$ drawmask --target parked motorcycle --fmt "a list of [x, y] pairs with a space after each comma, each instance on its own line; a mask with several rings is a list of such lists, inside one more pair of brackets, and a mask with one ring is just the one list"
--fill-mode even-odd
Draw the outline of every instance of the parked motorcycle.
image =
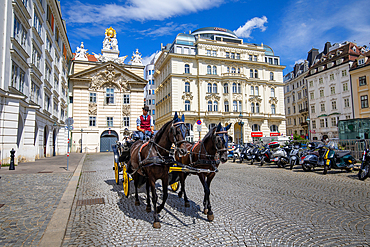
[[273, 156], [273, 150], [275, 150], [280, 145], [276, 142], [274, 142], [265, 145], [261, 152], [262, 157], [261, 162], [261, 166], [262, 166], [266, 163], [276, 163], [278, 160], [278, 158]]
[[354, 167], [355, 162], [356, 164], [356, 159], [351, 155], [351, 151], [349, 151], [335, 150], [334, 142], [328, 144], [329, 150], [329, 151], [326, 157], [325, 156], [326, 161], [324, 165], [324, 173], [322, 174], [327, 174], [327, 171], [333, 169], [344, 169], [348, 172], [351, 172]]
[[290, 162], [290, 170], [292, 170], [295, 165], [296, 167], [299, 163], [300, 158], [303, 153], [303, 149], [300, 146], [300, 144], [297, 144], [293, 145], [289, 155], [290, 157], [289, 164]]
[[250, 143], [247, 143], [243, 149], [240, 155], [240, 163], [242, 163], [244, 159], [245, 160], [250, 161], [252, 159], [252, 155], [251, 153], [254, 147], [254, 144]]
[[241, 151], [243, 148], [243, 146], [239, 145], [237, 145], [233, 151], [233, 162], [237, 161], [236, 160], [236, 159], [240, 159]]
[[251, 165], [253, 165], [253, 163], [257, 161], [257, 162], [261, 162], [263, 157], [261, 152], [261, 148], [257, 145], [255, 145], [255, 146], [251, 151]]
[[[365, 148], [362, 154], [361, 165], [358, 174], [359, 179], [363, 181], [364, 180], [369, 176], [370, 166], [370, 153], [369, 146], [366, 140], [362, 139], [364, 140], [360, 140], [360, 142], [364, 142], [365, 146]], [[360, 139], [360, 137], [358, 137], [356, 138]]]
[[286, 147], [279, 148], [272, 154], [274, 155], [272, 156], [277, 157], [277, 162], [276, 162], [278, 167], [280, 168], [284, 168], [286, 164], [288, 164], [290, 160], [290, 156], [291, 148], [288, 146], [284, 146]]
[[325, 157], [327, 156], [330, 150], [325, 145], [321, 144], [316, 145], [316, 143], [309, 143], [307, 147], [311, 150], [307, 152], [307, 154], [301, 157], [300, 164], [302, 165], [302, 169], [306, 172], [310, 171], [316, 167], [322, 167], [325, 165], [326, 159]]

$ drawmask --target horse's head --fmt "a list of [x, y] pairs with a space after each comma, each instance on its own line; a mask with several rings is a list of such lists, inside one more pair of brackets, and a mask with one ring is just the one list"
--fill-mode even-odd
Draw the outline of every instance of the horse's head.
[[175, 112], [175, 114], [171, 128], [170, 134], [169, 138], [175, 145], [180, 157], [181, 157], [187, 154], [186, 147], [186, 143], [185, 139], [187, 131], [184, 121], [185, 121], [185, 118], [183, 114], [181, 118], [178, 117], [177, 112]]
[[229, 128], [230, 130], [231, 124], [223, 128], [220, 122], [217, 127], [214, 131], [215, 131], [213, 136], [214, 140], [213, 141], [218, 154], [222, 163], [224, 163], [227, 161], [228, 157], [227, 151], [228, 149], [228, 138], [229, 138], [227, 130], [228, 132]]

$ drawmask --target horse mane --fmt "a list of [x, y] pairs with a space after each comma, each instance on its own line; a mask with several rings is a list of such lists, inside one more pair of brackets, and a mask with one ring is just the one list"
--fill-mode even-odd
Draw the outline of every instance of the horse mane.
[[214, 129], [217, 127], [214, 127], [203, 137], [202, 142], [204, 142], [213, 135], [214, 131]]
[[165, 123], [159, 131], [155, 134], [154, 138], [154, 142], [157, 143], [158, 143], [162, 136], [165, 130], [168, 126], [170, 124], [174, 121], [172, 120], [168, 121], [170, 122]]

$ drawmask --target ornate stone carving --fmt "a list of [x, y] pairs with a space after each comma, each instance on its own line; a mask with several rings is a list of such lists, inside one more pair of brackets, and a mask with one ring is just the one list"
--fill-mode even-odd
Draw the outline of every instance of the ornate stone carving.
[[182, 97], [183, 100], [192, 100], [193, 98], [192, 92], [184, 92], [184, 93]]
[[219, 101], [220, 100], [220, 96], [218, 96], [218, 95], [214, 93], [209, 93], [211, 94], [207, 94], [205, 98], [206, 100], [210, 100], [215, 101], [213, 100]]
[[241, 101], [242, 99], [242, 95], [240, 94], [233, 94], [233, 96], [234, 100]]
[[88, 110], [89, 115], [97, 115], [97, 104], [95, 103], [89, 103]]
[[130, 105], [123, 105], [122, 108], [122, 115], [125, 116], [130, 116]]
[[136, 51], [131, 58], [130, 64], [135, 65], [143, 65], [142, 62], [141, 52], [140, 54], [137, 48]]
[[107, 86], [111, 87], [111, 86], [115, 87], [118, 89], [122, 88], [121, 89], [125, 92], [129, 92], [130, 91], [130, 87], [127, 79], [123, 77], [122, 73], [115, 71], [115, 67], [113, 65], [109, 64], [106, 68], [106, 70], [97, 72], [96, 74], [92, 76], [90, 85], [90, 89], [94, 90], [95, 91], [100, 89], [104, 84], [108, 84]]
[[257, 103], [258, 101], [258, 103], [262, 102], [262, 98], [258, 95], [251, 95], [249, 99], [250, 102], [254, 102]]
[[277, 97], [270, 97], [269, 103], [271, 104], [275, 104], [275, 106], [278, 102], [278, 101]]
[[82, 41], [80, 47], [77, 47], [76, 55], [75, 56], [75, 60], [82, 60], [86, 61], [88, 60], [87, 55], [87, 53], [88, 49], [84, 49], [84, 45]]

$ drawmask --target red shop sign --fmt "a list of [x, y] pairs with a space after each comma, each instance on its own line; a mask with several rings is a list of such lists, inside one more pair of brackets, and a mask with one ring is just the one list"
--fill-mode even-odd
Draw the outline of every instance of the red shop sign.
[[274, 133], [270, 133], [270, 136], [280, 136], [280, 133], [276, 132]]
[[251, 135], [253, 137], [263, 137], [263, 132], [252, 132]]

